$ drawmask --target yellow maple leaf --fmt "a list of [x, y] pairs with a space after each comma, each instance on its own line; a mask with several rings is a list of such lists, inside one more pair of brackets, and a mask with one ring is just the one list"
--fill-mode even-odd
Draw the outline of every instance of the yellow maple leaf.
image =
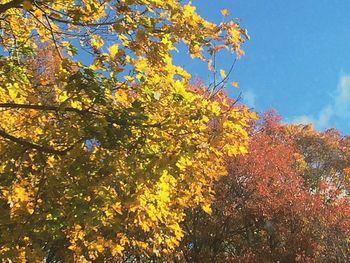
[[220, 75], [223, 79], [224, 78], [226, 77], [226, 73], [225, 70], [221, 69], [220, 69], [219, 73], [220, 71]]
[[91, 39], [91, 46], [96, 49], [97, 49], [101, 48], [104, 44], [104, 42], [102, 38], [100, 36], [94, 35]]
[[212, 214], [212, 209], [210, 205], [211, 204], [204, 204], [206, 205], [202, 205], [202, 207], [203, 211], [210, 215]]
[[109, 47], [109, 52], [111, 56], [112, 57], [113, 57], [118, 53], [119, 45], [117, 44], [115, 44]]
[[113, 256], [117, 255], [115, 254], [122, 255], [122, 253], [124, 249], [124, 247], [120, 245], [116, 245], [111, 248], [111, 252], [112, 256]]
[[17, 200], [20, 201], [27, 201], [29, 198], [27, 191], [25, 188], [19, 185], [16, 185], [13, 190], [14, 191], [14, 195]]
[[224, 8], [226, 9], [222, 9], [221, 12], [221, 14], [226, 17], [227, 15], [228, 17], [229, 13], [228, 9]]
[[54, 166], [55, 161], [55, 157], [53, 156], [49, 156], [47, 159], [47, 163], [50, 168], [53, 168]]

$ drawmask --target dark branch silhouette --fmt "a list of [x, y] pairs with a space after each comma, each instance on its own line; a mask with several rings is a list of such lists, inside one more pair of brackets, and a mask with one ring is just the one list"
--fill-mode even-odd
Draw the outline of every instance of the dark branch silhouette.
[[15, 0], [2, 4], [0, 4], [0, 14], [5, 12], [13, 8], [20, 8], [22, 6], [23, 2], [23, 0]]
[[46, 153], [54, 154], [59, 155], [66, 155], [69, 151], [73, 149], [76, 144], [83, 141], [85, 139], [82, 139], [78, 141], [72, 145], [62, 150], [60, 150], [44, 146], [39, 145], [34, 143], [29, 142], [23, 139], [21, 139], [9, 134], [3, 130], [0, 130], [0, 136], [6, 139], [16, 143], [20, 145], [29, 149], [35, 149], [41, 152]]

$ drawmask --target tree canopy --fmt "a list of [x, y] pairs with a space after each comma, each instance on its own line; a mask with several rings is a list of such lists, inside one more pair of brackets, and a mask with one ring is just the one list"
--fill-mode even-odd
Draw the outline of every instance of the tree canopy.
[[350, 254], [350, 211], [348, 189], [348, 180], [343, 179], [349, 166], [348, 161], [349, 147], [347, 147], [348, 139], [335, 130], [316, 132], [311, 125], [282, 125], [275, 114], [268, 112], [250, 129], [251, 140], [248, 154], [244, 156], [229, 157], [225, 160], [229, 174], [215, 185], [216, 197], [212, 208], [213, 212], [210, 216], [198, 209], [188, 210], [186, 219], [183, 223], [186, 233], [176, 254], [184, 262], [327, 262], [347, 262]]
[[[5, 262], [348, 262], [350, 252], [350, 208], [349, 204], [350, 154], [350, 139], [334, 129], [318, 132], [310, 125], [281, 124], [278, 116], [269, 111], [258, 120], [255, 113], [225, 93], [224, 89], [236, 60], [243, 55], [242, 45], [249, 37], [236, 19], [229, 19], [228, 9], [222, 9], [223, 22], [216, 24], [202, 18], [190, 1], [168, 0], [0, 0], [0, 261]], [[172, 62], [177, 53], [200, 61], [208, 66], [208, 72], [213, 74], [213, 83], [206, 85], [192, 79], [191, 73]], [[217, 67], [218, 51], [232, 58], [232, 68], [227, 72]]]
[[208, 213], [213, 199], [213, 183], [227, 173], [222, 157], [246, 153], [248, 140], [247, 127], [254, 114], [244, 107], [238, 107], [218, 89], [226, 77], [221, 70], [222, 80], [209, 88], [194, 88], [189, 84], [190, 74], [172, 63], [172, 56], [180, 42], [186, 44], [190, 57], [202, 59], [212, 71], [214, 54], [222, 49], [227, 49], [236, 56], [242, 55], [241, 45], [248, 36], [235, 20], [214, 25], [200, 17], [192, 4], [179, 1], [139, 0], [69, 1], [0, 0], [0, 208], [0, 258], [20, 262], [69, 262], [114, 261], [131, 256], [138, 260], [167, 255], [178, 245], [185, 232], [180, 226], [185, 216], [185, 209], [198, 206]]

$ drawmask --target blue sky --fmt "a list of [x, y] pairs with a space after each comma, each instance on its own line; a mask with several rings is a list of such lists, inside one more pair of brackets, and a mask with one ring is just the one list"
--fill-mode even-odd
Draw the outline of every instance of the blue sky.
[[[246, 55], [238, 61], [231, 79], [239, 82], [240, 89], [229, 88], [229, 94], [235, 98], [242, 91], [244, 102], [259, 112], [272, 107], [276, 109], [286, 122], [293, 122], [298, 123], [313, 122], [316, 128], [321, 130], [327, 128], [334, 127], [345, 133], [350, 133], [350, 20], [349, 12], [350, 8], [350, 0], [300, 0], [296, 1], [266, 0], [193, 0], [192, 2], [197, 8], [198, 13], [208, 20], [219, 23], [222, 19], [220, 11], [223, 7], [229, 9], [231, 17], [239, 18], [242, 26], [248, 30], [251, 40], [246, 43], [244, 47]], [[205, 65], [194, 61], [184, 61], [178, 59], [179, 64], [188, 69], [193, 75], [205, 80], [210, 79]], [[233, 59], [229, 57], [220, 57], [218, 61], [221, 68], [229, 68]]]

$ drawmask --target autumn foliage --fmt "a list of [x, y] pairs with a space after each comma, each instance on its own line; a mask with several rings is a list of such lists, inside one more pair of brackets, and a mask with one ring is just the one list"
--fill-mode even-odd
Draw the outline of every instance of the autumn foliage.
[[183, 225], [187, 231], [177, 255], [182, 261], [193, 262], [348, 262], [350, 250], [350, 211], [346, 173], [349, 168], [348, 155], [350, 151], [347, 145], [350, 140], [334, 130], [316, 132], [311, 126], [297, 125], [283, 125], [279, 123], [279, 118], [270, 111], [250, 129], [251, 141], [248, 155], [225, 158], [229, 174], [215, 185], [216, 197], [211, 216], [197, 209], [190, 210]]
[[[198, 206], [209, 212], [213, 196], [212, 185], [227, 173], [221, 156], [245, 153], [248, 140], [247, 127], [254, 114], [243, 107], [235, 108], [227, 97], [215, 101], [216, 86], [209, 92], [191, 90], [189, 83], [191, 76], [184, 69], [173, 64], [171, 54], [181, 40], [188, 48], [189, 57], [202, 59], [210, 67], [212, 55], [225, 47], [237, 56], [242, 55], [241, 46], [247, 36], [237, 23], [230, 21], [216, 25], [201, 18], [190, 3], [184, 4], [177, 0], [165, 1], [60, 1], [2, 0], [0, 4], [1, 49], [0, 68], [0, 257], [6, 261], [25, 262], [83, 262], [115, 260], [132, 256], [139, 260], [168, 255], [179, 243], [184, 234], [180, 226], [187, 208]], [[85, 64], [82, 56], [92, 62]]]
[[[274, 115], [269, 114], [260, 121], [256, 121], [256, 114], [221, 90], [228, 80], [225, 71], [216, 67], [215, 54], [224, 50], [232, 55], [232, 64], [243, 55], [242, 45], [249, 37], [236, 20], [230, 20], [227, 8], [221, 11], [225, 22], [214, 24], [200, 17], [191, 2], [175, 0], [81, 0], [36, 1], [32, 0], [0, 0], [0, 261], [5, 262], [188, 262], [345, 262], [349, 254], [349, 140], [333, 129], [320, 134], [310, 126], [281, 125]], [[180, 44], [184, 44], [189, 58], [197, 58], [207, 65], [215, 80], [209, 87], [199, 83], [193, 84], [190, 73], [172, 62]]]

